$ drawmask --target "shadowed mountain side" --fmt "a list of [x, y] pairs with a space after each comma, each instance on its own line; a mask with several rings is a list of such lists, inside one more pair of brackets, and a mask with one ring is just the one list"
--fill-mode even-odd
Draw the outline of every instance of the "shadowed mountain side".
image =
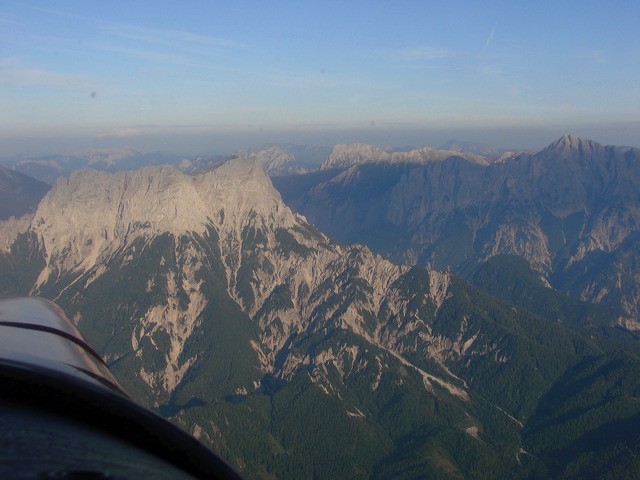
[[41, 200], [50, 188], [50, 186], [29, 176], [2, 166], [0, 166], [0, 221], [5, 220], [12, 216], [16, 218], [20, 217], [28, 213], [33, 213]]
[[[632, 327], [640, 316], [640, 306], [634, 267], [616, 263], [616, 259], [635, 247], [632, 241], [640, 230], [640, 150], [607, 146], [568, 135], [538, 153], [509, 155], [489, 165], [482, 165], [457, 157], [425, 164], [360, 163], [338, 172], [330, 179], [307, 176], [301, 180], [278, 178], [273, 180], [286, 203], [330, 235], [342, 242], [368, 245], [376, 252], [400, 263], [450, 269], [469, 276], [481, 262], [498, 254], [514, 254], [524, 258], [544, 274], [551, 284], [584, 300], [600, 302], [614, 308], [621, 308], [634, 321], [620, 320]], [[606, 270], [616, 272], [623, 281], [604, 287], [597, 274]], [[300, 185], [307, 185], [307, 190], [300, 194]], [[596, 270], [587, 267], [598, 263]]]

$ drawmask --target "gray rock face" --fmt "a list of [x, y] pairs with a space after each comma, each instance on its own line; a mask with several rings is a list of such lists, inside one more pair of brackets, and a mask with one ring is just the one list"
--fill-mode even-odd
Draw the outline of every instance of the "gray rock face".
[[625, 313], [640, 319], [640, 300], [634, 293], [634, 282], [607, 282], [607, 287], [589, 275], [596, 257], [600, 263], [597, 269], [608, 268], [613, 276], [630, 280], [639, 273], [612, 260], [612, 255], [627, 248], [640, 229], [640, 149], [609, 147], [568, 134], [538, 153], [506, 154], [489, 166], [454, 158], [421, 165], [396, 165], [380, 162], [376, 155], [371, 163], [360, 157], [346, 169], [332, 178], [310, 186], [305, 193], [289, 196], [285, 188], [280, 188], [286, 201], [325, 232], [344, 242], [368, 244], [374, 251], [401, 263], [435, 266], [465, 273], [476, 264], [500, 253], [516, 254], [525, 258], [546, 275], [551, 284], [585, 300], [614, 303], [613, 297], [621, 294]]
[[386, 162], [390, 160], [391, 155], [378, 147], [364, 144], [354, 144], [350, 145], [340, 144], [335, 146], [326, 161], [321, 165], [321, 169], [343, 168], [365, 162]]
[[279, 147], [270, 147], [251, 152], [236, 152], [240, 158], [255, 158], [263, 167], [268, 176], [286, 175], [303, 174], [307, 172], [307, 169], [298, 163], [293, 154]]
[[218, 165], [231, 158], [252, 159], [263, 167], [268, 176], [287, 176], [307, 173], [309, 169], [301, 162], [297, 160], [293, 153], [283, 148], [274, 146], [248, 151], [241, 150], [233, 153], [229, 156], [213, 156], [197, 157], [192, 161], [184, 159], [177, 165], [178, 169], [184, 173], [194, 173], [213, 168]]
[[569, 134], [557, 140], [542, 151], [551, 156], [556, 155], [564, 158], [571, 157], [588, 156], [601, 155], [605, 153], [606, 148], [598, 143], [588, 139], [583, 139], [575, 135]]
[[487, 162], [483, 156], [455, 151], [435, 150], [428, 147], [424, 147], [405, 152], [397, 152], [389, 153], [377, 147], [364, 144], [352, 144], [350, 145], [340, 144], [335, 146], [332, 152], [320, 168], [322, 170], [338, 168], [345, 168], [360, 164], [368, 163], [383, 164], [398, 164], [402, 163], [419, 164], [442, 161], [450, 157], [459, 156], [475, 163], [486, 165]]
[[[216, 225], [225, 237], [240, 228], [241, 216], [251, 211], [269, 216], [281, 202], [279, 195], [261, 171], [261, 167], [252, 161], [239, 161], [224, 164], [209, 172], [192, 176], [184, 175], [170, 166], [148, 167], [135, 171], [126, 171], [113, 174], [90, 170], [74, 172], [69, 178], [60, 178], [38, 207], [33, 222], [33, 230], [42, 238], [49, 260], [47, 270], [42, 273], [40, 282], [46, 282], [51, 271], [85, 270], [109, 259], [118, 250], [128, 246], [140, 237], [150, 237], [164, 233], [179, 235], [186, 232], [203, 233], [209, 225]], [[294, 215], [289, 212], [290, 218], [281, 221], [292, 221]]]

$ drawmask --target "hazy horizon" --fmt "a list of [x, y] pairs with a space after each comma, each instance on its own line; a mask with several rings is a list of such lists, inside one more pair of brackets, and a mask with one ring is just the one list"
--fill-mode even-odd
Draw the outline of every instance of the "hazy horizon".
[[148, 1], [134, 2], [17, 1], [9, 0], [0, 5], [0, 111], [0, 157], [18, 154], [66, 154], [87, 148], [114, 148], [129, 146], [145, 151], [162, 151], [188, 155], [227, 152], [276, 142], [327, 146], [359, 142], [381, 145], [436, 147], [450, 139], [483, 143], [502, 149], [537, 150], [568, 132], [606, 144], [640, 146], [640, 86], [637, 82], [640, 56], [639, 4], [617, 0], [609, 2], [582, 2], [579, 7], [550, 1], [520, 2], [333, 2], [312, 3], [285, 1], [267, 4], [243, 1], [233, 3]]
[[110, 137], [53, 136], [48, 138], [22, 138], [0, 139], [0, 159], [24, 155], [69, 155], [89, 149], [114, 149], [130, 147], [143, 153], [160, 152], [188, 156], [227, 154], [240, 150], [256, 149], [268, 145], [304, 145], [312, 147], [332, 147], [340, 143], [364, 143], [381, 147], [427, 147], [436, 148], [451, 140], [490, 145], [498, 150], [529, 151], [539, 151], [565, 134], [573, 134], [607, 145], [639, 147], [637, 126], [602, 126], [595, 125], [569, 129], [560, 127], [469, 130], [459, 129], [449, 129], [442, 131], [431, 129], [404, 128], [390, 129], [371, 127], [367, 129], [347, 128], [340, 130], [323, 129], [311, 130], [284, 131], [248, 128], [244, 131], [228, 132], [203, 131], [198, 133], [167, 129], [164, 134], [142, 133], [130, 136]]

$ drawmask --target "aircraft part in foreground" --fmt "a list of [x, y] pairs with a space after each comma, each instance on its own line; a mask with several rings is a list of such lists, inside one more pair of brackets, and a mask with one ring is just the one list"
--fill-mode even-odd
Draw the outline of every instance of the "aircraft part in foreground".
[[0, 299], [0, 381], [2, 388], [0, 400], [0, 478], [8, 480], [18, 479], [113, 480], [162, 479], [171, 480], [206, 479], [237, 480], [241, 477], [213, 453], [192, 437], [164, 419], [132, 401], [118, 384], [101, 358], [82, 338], [79, 332], [55, 303], [34, 297]]

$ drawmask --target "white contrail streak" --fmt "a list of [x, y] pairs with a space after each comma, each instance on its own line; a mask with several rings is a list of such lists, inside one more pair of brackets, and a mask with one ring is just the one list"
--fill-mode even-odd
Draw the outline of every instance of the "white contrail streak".
[[482, 52], [483, 52], [488, 48], [493, 37], [495, 33], [495, 28], [493, 28], [489, 34], [489, 35], [486, 40], [484, 46], [481, 51]]

